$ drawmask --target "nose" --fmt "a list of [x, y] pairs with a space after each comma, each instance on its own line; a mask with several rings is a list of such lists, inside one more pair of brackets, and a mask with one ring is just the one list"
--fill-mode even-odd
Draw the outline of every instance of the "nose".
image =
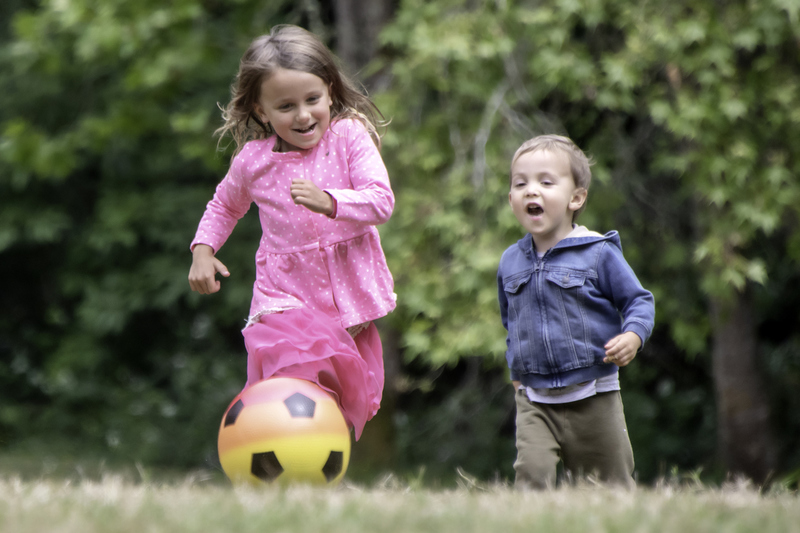
[[538, 184], [534, 183], [536, 182], [531, 182], [526, 186], [525, 191], [525, 196], [539, 196], [539, 189]]
[[298, 109], [297, 120], [300, 122], [305, 122], [309, 120], [311, 116], [311, 114], [309, 108], [305, 106], [300, 106]]

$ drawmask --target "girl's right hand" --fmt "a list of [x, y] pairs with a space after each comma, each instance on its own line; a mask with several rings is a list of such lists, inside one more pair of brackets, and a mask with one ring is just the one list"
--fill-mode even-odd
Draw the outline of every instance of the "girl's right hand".
[[218, 292], [221, 286], [220, 281], [215, 279], [215, 275], [219, 273], [226, 277], [230, 275], [226, 266], [214, 256], [214, 251], [210, 246], [202, 244], [197, 244], [193, 250], [193, 260], [188, 279], [191, 289], [201, 294], [210, 294]]

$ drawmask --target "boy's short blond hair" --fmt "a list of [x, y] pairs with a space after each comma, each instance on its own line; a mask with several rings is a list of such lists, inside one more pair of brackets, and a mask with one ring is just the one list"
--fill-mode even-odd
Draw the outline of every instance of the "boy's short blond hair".
[[[563, 136], [550, 134], [535, 137], [525, 142], [518, 148], [513, 157], [511, 163], [512, 168], [517, 159], [527, 153], [543, 150], [561, 152], [568, 158], [573, 179], [577, 187], [589, 190], [592, 176], [590, 168], [593, 162], [571, 139]], [[573, 215], [573, 221], [585, 209], [586, 201]]]

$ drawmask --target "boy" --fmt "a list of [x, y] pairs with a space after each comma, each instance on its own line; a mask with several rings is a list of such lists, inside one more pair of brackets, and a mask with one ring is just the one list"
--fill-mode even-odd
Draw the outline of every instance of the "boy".
[[512, 159], [509, 204], [527, 234], [504, 252], [499, 265], [497, 279], [502, 322], [508, 331], [506, 356], [516, 394], [517, 455], [515, 485], [519, 488], [555, 487], [557, 462], [561, 459], [565, 470], [576, 476], [596, 475], [599, 480], [633, 488], [633, 454], [627, 432], [619, 389], [618, 368], [629, 364], [652, 332], [655, 313], [653, 295], [643, 288], [623, 256], [617, 231], [602, 235], [572, 223], [585, 207], [591, 176], [589, 159], [569, 138], [547, 134], [529, 140], [519, 148]]

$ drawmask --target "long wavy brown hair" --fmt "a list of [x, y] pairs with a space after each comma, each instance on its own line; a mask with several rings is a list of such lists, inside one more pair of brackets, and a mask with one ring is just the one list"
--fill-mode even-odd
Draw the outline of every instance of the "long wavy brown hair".
[[380, 147], [380, 135], [376, 126], [385, 126], [386, 122], [380, 111], [365, 92], [361, 91], [343, 72], [336, 57], [313, 33], [294, 25], [279, 25], [272, 28], [269, 34], [256, 38], [243, 55], [235, 81], [231, 88], [231, 100], [225, 107], [220, 106], [224, 124], [214, 132], [222, 138], [229, 133], [236, 144], [235, 157], [247, 141], [266, 138], [275, 133], [272, 127], [260, 119], [254, 109], [260, 96], [261, 84], [277, 69], [290, 69], [314, 74], [323, 80], [330, 88], [330, 95], [333, 103], [331, 107], [331, 122], [343, 118], [355, 118], [364, 123], [376, 145]]

